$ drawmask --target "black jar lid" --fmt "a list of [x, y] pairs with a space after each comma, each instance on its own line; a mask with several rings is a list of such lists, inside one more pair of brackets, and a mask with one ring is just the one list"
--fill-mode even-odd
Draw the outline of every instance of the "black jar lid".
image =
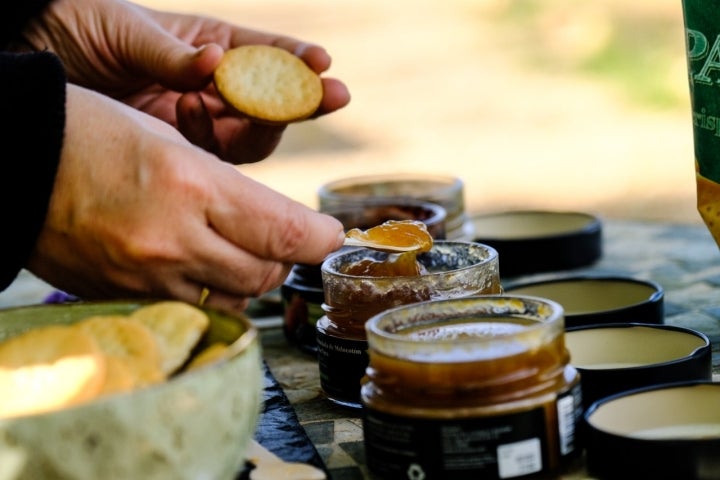
[[593, 404], [584, 415], [586, 427], [586, 462], [589, 475], [600, 480], [649, 479], [667, 479], [700, 480], [720, 478], [720, 402], [720, 382], [695, 381], [663, 384], [624, 392], [604, 399]]
[[565, 342], [570, 355], [570, 363], [580, 372], [582, 387], [582, 403], [586, 409], [595, 402], [609, 396], [631, 390], [667, 383], [696, 380], [712, 380], [712, 350], [709, 338], [701, 332], [680, 326], [637, 323], [613, 323], [593, 325], [568, 329], [565, 335]]
[[493, 247], [498, 251], [500, 260], [500, 272], [503, 277], [512, 277], [543, 272], [568, 270], [592, 264], [602, 256], [602, 229], [600, 219], [587, 213], [577, 212], [533, 210], [518, 210], [477, 215], [471, 218], [475, 233], [474, 240]]
[[[637, 322], [641, 323], [660, 324], [664, 323], [664, 288], [654, 281], [621, 275], [588, 274], [584, 275], [562, 274], [554, 274], [543, 278], [536, 278], [505, 283], [504, 288], [506, 293], [535, 296], [551, 299], [561, 304], [565, 310], [565, 324], [567, 328], [599, 324]], [[500, 258], [500, 269], [502, 270], [502, 258]]]

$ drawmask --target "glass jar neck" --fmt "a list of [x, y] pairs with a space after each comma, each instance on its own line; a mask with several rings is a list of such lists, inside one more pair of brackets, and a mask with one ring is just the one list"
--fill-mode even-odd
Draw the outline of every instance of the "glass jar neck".
[[565, 383], [564, 371], [570, 359], [562, 335], [536, 349], [508, 356], [476, 361], [458, 362], [421, 362], [414, 360], [395, 358], [371, 350], [369, 366], [366, 373], [367, 381], [372, 384], [373, 395], [394, 404], [424, 408], [449, 408], [487, 406], [497, 405], [554, 391]]
[[364, 329], [366, 321], [374, 316], [397, 306], [445, 298], [454, 298], [480, 294], [500, 293], [497, 252], [484, 245], [465, 242], [450, 242], [440, 241], [435, 243], [432, 250], [418, 258], [428, 272], [415, 276], [357, 276], [343, 273], [345, 268], [365, 259], [370, 259], [381, 262], [387, 260], [388, 254], [365, 249], [355, 249], [334, 255], [325, 260], [322, 266], [324, 301], [323, 309], [331, 323], [340, 324], [348, 328]]

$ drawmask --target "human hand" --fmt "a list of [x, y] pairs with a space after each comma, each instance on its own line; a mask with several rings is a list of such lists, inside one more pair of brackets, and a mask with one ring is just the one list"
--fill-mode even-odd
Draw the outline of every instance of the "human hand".
[[[225, 160], [236, 164], [258, 161], [268, 156], [278, 144], [285, 127], [258, 124], [240, 116], [221, 100], [212, 83], [212, 73], [219, 62], [224, 50], [246, 44], [266, 44], [278, 46], [296, 54], [320, 75], [330, 67], [331, 58], [323, 48], [286, 36], [267, 33], [239, 27], [216, 19], [158, 11], [120, 0], [55, 0], [47, 8], [41, 17], [31, 23], [23, 35], [33, 48], [56, 52], [64, 62], [71, 82], [96, 90], [161, 119], [177, 128], [188, 140]], [[344, 107], [351, 100], [346, 86], [337, 79], [323, 77], [324, 98], [315, 116], [323, 115]]]
[[244, 176], [233, 166], [190, 144], [173, 128], [161, 121], [92, 91], [69, 85], [67, 93], [66, 134], [59, 167], [45, 223], [28, 265], [29, 270], [59, 288], [83, 298], [175, 298], [193, 303], [198, 301], [204, 285], [211, 290], [207, 305], [236, 312], [243, 310], [249, 297], [257, 296], [281, 284], [293, 263], [317, 263], [342, 245], [343, 227], [335, 218], [320, 214]]

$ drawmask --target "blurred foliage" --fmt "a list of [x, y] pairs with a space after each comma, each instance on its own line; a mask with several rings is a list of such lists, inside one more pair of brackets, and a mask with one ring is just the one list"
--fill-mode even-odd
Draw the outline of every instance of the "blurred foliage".
[[638, 107], [667, 110], [684, 107], [688, 101], [683, 22], [680, 1], [673, 3], [657, 0], [629, 2], [620, 0], [496, 0], [492, 13], [510, 48], [528, 66], [551, 73], [572, 73], [605, 83]]

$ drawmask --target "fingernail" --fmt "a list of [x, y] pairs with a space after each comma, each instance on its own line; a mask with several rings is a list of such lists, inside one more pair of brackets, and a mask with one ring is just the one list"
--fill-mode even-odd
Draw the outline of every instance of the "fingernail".
[[302, 42], [295, 48], [294, 53], [297, 57], [302, 57], [302, 56], [310, 47], [314, 46], [313, 44], [309, 43]]
[[194, 57], [198, 57], [202, 55], [203, 52], [207, 49], [208, 45], [209, 44], [204, 44], [197, 48], [194, 54], [193, 53]]
[[341, 231], [338, 236], [336, 244], [336, 249], [338, 249], [342, 247], [344, 243], [345, 239], [345, 232], [343, 231]]

